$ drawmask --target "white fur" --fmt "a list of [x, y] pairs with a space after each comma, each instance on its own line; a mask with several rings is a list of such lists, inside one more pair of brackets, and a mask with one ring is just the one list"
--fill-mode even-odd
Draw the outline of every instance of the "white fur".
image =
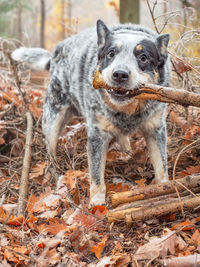
[[51, 57], [51, 55], [47, 50], [40, 48], [28, 48], [22, 47], [12, 52], [11, 56], [13, 60], [20, 62], [26, 62], [32, 69], [37, 70], [45, 70], [48, 63]]

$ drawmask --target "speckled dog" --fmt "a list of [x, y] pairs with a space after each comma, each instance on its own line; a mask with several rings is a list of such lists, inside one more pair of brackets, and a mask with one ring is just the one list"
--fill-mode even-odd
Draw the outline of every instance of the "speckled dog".
[[[87, 126], [88, 142], [87, 146], [90, 181], [90, 206], [105, 204], [105, 187], [104, 176], [107, 148], [112, 138], [116, 137], [122, 148], [126, 150], [130, 149], [128, 136], [136, 130], [141, 130], [145, 138], [155, 172], [155, 181], [165, 183], [168, 179], [166, 147], [166, 131], [165, 116], [166, 104], [150, 100], [143, 101], [133, 98], [133, 91], [143, 83], [148, 82], [161, 85], [168, 86], [170, 77], [169, 59], [167, 49], [169, 38], [169, 34], [159, 35], [145, 27], [128, 24], [115, 26], [109, 29], [101, 20], [97, 20], [97, 27], [86, 30], [59, 43], [52, 56], [46, 50], [38, 48], [21, 48], [14, 51], [11, 57], [18, 61], [26, 61], [34, 68], [46, 69], [50, 68], [51, 77], [45, 100], [43, 118], [43, 130], [50, 153], [55, 154], [58, 136], [64, 124], [69, 122], [73, 115], [82, 114], [85, 118]], [[92, 85], [94, 72], [98, 69], [102, 74], [104, 79], [109, 86], [127, 89], [125, 90], [106, 90], [102, 88], [98, 90], [94, 90]]]

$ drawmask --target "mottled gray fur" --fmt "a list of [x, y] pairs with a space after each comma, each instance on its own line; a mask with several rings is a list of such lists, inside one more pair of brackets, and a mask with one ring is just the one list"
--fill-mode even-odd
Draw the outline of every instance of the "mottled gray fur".
[[[88, 158], [90, 178], [90, 206], [101, 204], [105, 204], [105, 191], [104, 174], [107, 148], [111, 139], [115, 136], [124, 149], [129, 149], [127, 136], [137, 130], [141, 130], [145, 137], [155, 171], [155, 179], [160, 182], [164, 182], [168, 180], [167, 171], [166, 134], [165, 114], [166, 104], [154, 101], [137, 102], [135, 111], [130, 111], [130, 107], [135, 106], [134, 98], [128, 98], [120, 96], [120, 92], [108, 92], [102, 88], [98, 90], [94, 90], [92, 85], [94, 72], [99, 68], [102, 73], [104, 78], [109, 85], [119, 87], [121, 85], [129, 91], [136, 89], [144, 82], [149, 82], [168, 86], [170, 77], [169, 58], [167, 54], [167, 47], [169, 36], [165, 35], [160, 36], [153, 31], [141, 26], [128, 24], [111, 27], [109, 31], [102, 21], [98, 21], [97, 28], [88, 29], [61, 42], [57, 46], [51, 58], [46, 52], [44, 53], [45, 63], [42, 68], [48, 67], [50, 61], [50, 81], [45, 100], [43, 118], [43, 130], [50, 153], [55, 153], [56, 149], [57, 139], [64, 124], [68, 122], [74, 114], [82, 114], [85, 118], [87, 127], [88, 141]], [[133, 50], [141, 43], [142, 47], [137, 47], [138, 51], [146, 46], [146, 43], [142, 40], [149, 40], [154, 43], [159, 55], [159, 60], [163, 59], [159, 66], [160, 71], [156, 65], [152, 72], [147, 67], [148, 59], [137, 57], [133, 54]], [[30, 62], [32, 57], [36, 62], [37, 52], [34, 57], [34, 50], [25, 49], [22, 54], [15, 52], [14, 59]], [[112, 77], [115, 70], [117, 72], [128, 73], [128, 79], [126, 82], [117, 80]], [[106, 52], [106, 46], [116, 46], [119, 52]], [[147, 64], [143, 67], [139, 67], [138, 60], [141, 60], [141, 64]], [[26, 50], [26, 55], [31, 55], [28, 59], [22, 56]], [[45, 60], [49, 57], [49, 63]], [[38, 59], [41, 60], [41, 53]], [[117, 96], [119, 94], [119, 100]]]

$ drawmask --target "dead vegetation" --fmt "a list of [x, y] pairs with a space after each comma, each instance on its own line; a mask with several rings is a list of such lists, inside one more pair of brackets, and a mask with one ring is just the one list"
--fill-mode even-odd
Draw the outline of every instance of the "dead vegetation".
[[[194, 187], [184, 184], [186, 188], [183, 192], [179, 188], [159, 200], [165, 202], [176, 198], [180, 211], [171, 210], [167, 215], [153, 216], [137, 220], [132, 224], [134, 212], [128, 213], [123, 217], [118, 218], [117, 223], [109, 223], [107, 218], [112, 210], [112, 202], [108, 203], [107, 207], [100, 206], [94, 207], [92, 211], [87, 209], [89, 192], [88, 173], [86, 150], [86, 132], [83, 118], [74, 118], [70, 125], [66, 126], [59, 140], [57, 156], [57, 160], [53, 162], [47, 153], [45, 146], [41, 128], [41, 119], [44, 93], [48, 82], [48, 73], [31, 73], [24, 65], [13, 66], [9, 59], [9, 51], [14, 48], [15, 43], [7, 40], [1, 40], [0, 53], [1, 60], [0, 73], [0, 240], [0, 262], [5, 266], [137, 266], [194, 266], [200, 264], [200, 208], [199, 204], [184, 210], [184, 197], [194, 197], [198, 199], [198, 175], [197, 182]], [[200, 113], [198, 108], [187, 108], [170, 103], [167, 116], [168, 134], [169, 177], [175, 180], [200, 173], [200, 153], [199, 144], [200, 122]], [[146, 191], [153, 177], [153, 171], [148, 156], [144, 140], [138, 132], [131, 136], [131, 152], [127, 154], [119, 150], [118, 144], [113, 141], [110, 146], [107, 156], [106, 176], [107, 194], [107, 199], [112, 198], [116, 194], [123, 194], [142, 190]], [[28, 199], [25, 203], [25, 214], [16, 213], [26, 145], [27, 135], [26, 131], [27, 127], [26, 113], [27, 109], [33, 118], [33, 130], [29, 176]], [[178, 71], [177, 87], [197, 92], [199, 83], [195, 70], [185, 71], [181, 62], [177, 60], [173, 78]], [[147, 200], [142, 199], [136, 205], [128, 208], [136, 209], [148, 203], [149, 208], [155, 207], [156, 199], [152, 197]], [[123, 210], [124, 206], [116, 208]]]

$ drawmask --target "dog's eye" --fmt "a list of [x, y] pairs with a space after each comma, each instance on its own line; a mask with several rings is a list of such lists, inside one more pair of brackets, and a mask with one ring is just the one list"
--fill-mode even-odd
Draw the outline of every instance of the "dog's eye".
[[146, 63], [148, 60], [146, 55], [142, 55], [140, 58], [140, 60], [144, 63]]
[[110, 50], [107, 55], [108, 58], [113, 58], [115, 55], [115, 51], [114, 50]]

